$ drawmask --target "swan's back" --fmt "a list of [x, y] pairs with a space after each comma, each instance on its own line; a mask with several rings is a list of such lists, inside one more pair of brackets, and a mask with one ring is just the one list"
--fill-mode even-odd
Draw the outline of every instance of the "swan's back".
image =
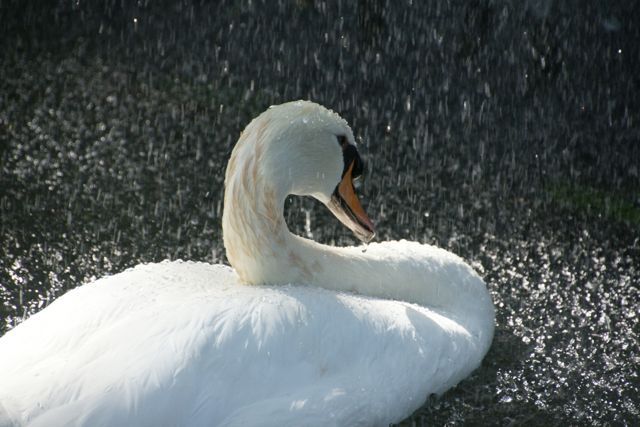
[[0, 364], [3, 368], [0, 399], [10, 423], [48, 426], [57, 425], [278, 425], [303, 423], [309, 425], [383, 425], [406, 418], [430, 393], [440, 393], [458, 382], [477, 367], [486, 349], [479, 349], [478, 339], [459, 323], [425, 307], [404, 302], [378, 299], [306, 286], [248, 286], [238, 284], [236, 274], [229, 267], [197, 263], [169, 262], [141, 266], [71, 291], [0, 339]]

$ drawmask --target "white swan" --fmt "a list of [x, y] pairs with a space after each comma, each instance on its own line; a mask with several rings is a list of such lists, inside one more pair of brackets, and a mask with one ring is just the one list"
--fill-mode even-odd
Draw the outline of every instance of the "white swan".
[[362, 169], [350, 126], [336, 114], [314, 103], [298, 101], [270, 108], [250, 123], [235, 147], [227, 168], [223, 229], [227, 255], [235, 271], [227, 266], [175, 261], [144, 265], [72, 290], [0, 338], [0, 425], [42, 426], [73, 425], [99, 426], [325, 425], [383, 425], [404, 419], [423, 403], [428, 394], [444, 392], [477, 367], [492, 342], [495, 310], [482, 279], [457, 256], [435, 247], [402, 241], [368, 245], [368, 249], [328, 247], [290, 234], [283, 218], [283, 204], [287, 194], [310, 195], [324, 203], [364, 241], [373, 237], [373, 226], [355, 196], [352, 181]]

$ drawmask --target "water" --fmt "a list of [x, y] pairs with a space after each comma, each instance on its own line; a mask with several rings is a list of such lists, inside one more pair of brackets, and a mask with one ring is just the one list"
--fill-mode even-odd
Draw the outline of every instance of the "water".
[[[492, 349], [475, 375], [441, 397], [432, 397], [406, 424], [498, 424], [503, 425], [634, 424], [640, 415], [639, 345], [640, 225], [640, 100], [639, 6], [635, 3], [530, 1], [522, 4], [495, 0], [483, 2], [315, 2], [311, 1], [223, 2], [210, 7], [186, 2], [137, 2], [123, 7], [119, 2], [64, 2], [53, 8], [43, 2], [9, 2], [0, 6], [0, 171], [0, 332], [8, 329], [70, 288], [142, 262], [174, 258], [225, 262], [220, 226], [224, 166], [234, 142], [249, 120], [272, 104], [305, 97], [335, 109], [351, 123], [368, 168], [362, 187], [365, 208], [376, 223], [379, 240], [406, 238], [439, 245], [467, 258], [489, 283], [497, 309], [497, 331]], [[354, 238], [322, 207], [310, 200], [289, 198], [286, 207], [287, 222], [294, 232], [331, 244], [354, 244]]]

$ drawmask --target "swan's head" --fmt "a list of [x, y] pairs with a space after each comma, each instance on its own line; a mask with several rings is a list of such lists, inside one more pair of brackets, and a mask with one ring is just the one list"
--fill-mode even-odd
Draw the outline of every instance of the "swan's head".
[[255, 119], [247, 126], [234, 150], [227, 172], [226, 181], [233, 179], [234, 174], [251, 174], [248, 186], [255, 185], [257, 181], [264, 181], [274, 194], [274, 198], [283, 200], [289, 194], [311, 196], [324, 203], [341, 222], [354, 232], [361, 241], [369, 242], [375, 234], [373, 224], [362, 207], [354, 189], [354, 182], [360, 178], [363, 172], [363, 163], [356, 146], [352, 132], [346, 121], [337, 114], [315, 103], [304, 101], [295, 101], [271, 107]]

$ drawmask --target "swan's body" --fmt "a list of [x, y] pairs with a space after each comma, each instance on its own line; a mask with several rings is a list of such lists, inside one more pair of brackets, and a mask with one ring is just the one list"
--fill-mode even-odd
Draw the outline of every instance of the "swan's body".
[[373, 235], [372, 225], [349, 190], [359, 162], [349, 127], [338, 116], [312, 103], [300, 102], [274, 107], [248, 125], [232, 155], [227, 172], [223, 229], [228, 258], [237, 271], [225, 266], [177, 262], [143, 265], [71, 291], [0, 339], [0, 425], [244, 425], [382, 425], [401, 420], [419, 407], [430, 393], [441, 393], [475, 370], [489, 347], [493, 336], [494, 310], [484, 283], [462, 259], [443, 250], [410, 242], [371, 243], [365, 253], [359, 248], [332, 248], [290, 234], [283, 220], [282, 205], [287, 194], [309, 194], [330, 206], [339, 218], [365, 240]]

